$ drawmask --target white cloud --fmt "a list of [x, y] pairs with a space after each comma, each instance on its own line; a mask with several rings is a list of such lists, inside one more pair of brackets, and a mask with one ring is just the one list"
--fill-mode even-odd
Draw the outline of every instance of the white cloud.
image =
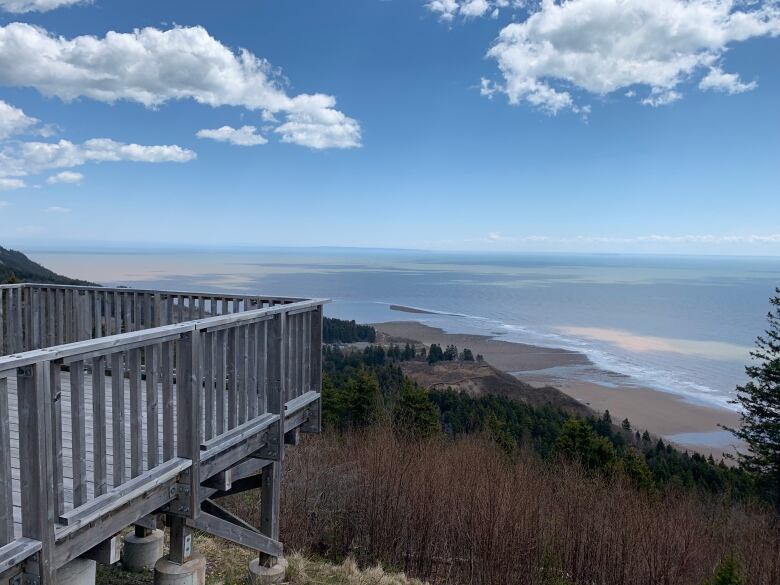
[[33, 127], [38, 123], [37, 119], [28, 116], [20, 109], [0, 100], [0, 140], [7, 138], [10, 136], [22, 133]]
[[470, 19], [489, 16], [494, 19], [498, 17], [502, 8], [511, 7], [520, 8], [526, 3], [522, 0], [429, 0], [426, 4], [427, 9], [437, 15], [442, 22], [451, 22], [459, 15], [466, 19]]
[[0, 209], [10, 206], [10, 204], [8, 201], [4, 201], [0, 200]]
[[[577, 107], [570, 91], [575, 88], [600, 96], [636, 85], [646, 85], [650, 91], [643, 103], [660, 106], [680, 98], [677, 86], [704, 68], [713, 67], [731, 44], [760, 36], [777, 36], [780, 32], [780, 8], [774, 0], [750, 3], [733, 0], [571, 0], [564, 2], [543, 0], [539, 8], [523, 21], [510, 24], [503, 29], [488, 55], [496, 60], [504, 79], [501, 86], [511, 103], [527, 102], [551, 113]], [[723, 81], [713, 76], [703, 88], [741, 88], [738, 79]]]
[[[75, 144], [67, 140], [57, 142], [23, 141], [2, 141], [11, 136], [30, 131], [43, 136], [50, 136], [50, 126], [40, 126], [38, 120], [28, 116], [20, 109], [0, 100], [0, 189], [18, 189], [26, 186], [21, 177], [51, 169], [76, 167], [92, 161], [179, 162], [187, 162], [197, 157], [194, 152], [176, 145], [151, 145], [127, 144], [106, 138], [90, 139], [81, 144]], [[70, 171], [63, 171], [48, 178], [46, 183], [79, 183], [83, 178], [82, 174]]]
[[361, 145], [361, 130], [358, 123], [332, 107], [335, 103], [335, 99], [330, 96], [319, 95], [299, 95], [293, 101], [293, 105], [286, 115], [286, 121], [275, 129], [276, 133], [280, 134], [283, 142], [299, 144], [315, 149], [336, 148], [353, 148]]
[[241, 146], [250, 146], [266, 144], [268, 140], [259, 134], [257, 127], [246, 125], [237, 129], [226, 125], [216, 129], [204, 129], [200, 130], [195, 134], [200, 138], [207, 138], [222, 142], [227, 142]]
[[0, 8], [8, 12], [16, 13], [39, 12], [44, 12], [59, 8], [64, 6], [68, 6], [78, 4], [90, 3], [92, 0], [0, 0]]
[[68, 171], [64, 171], [51, 176], [45, 181], [49, 184], [56, 184], [60, 183], [71, 184], [77, 184], [81, 182], [84, 178], [83, 174], [76, 172]]
[[426, 5], [428, 9], [438, 15], [441, 20], [448, 22], [452, 21], [458, 13], [460, 6], [457, 0], [431, 0]]
[[748, 83], [743, 83], [737, 74], [724, 73], [719, 67], [712, 67], [707, 74], [700, 82], [698, 87], [703, 90], [710, 90], [724, 92], [731, 94], [735, 94], [742, 93], [753, 90], [758, 86], [754, 80]]
[[287, 141], [318, 148], [359, 146], [359, 142], [341, 139], [344, 133], [359, 134], [359, 123], [335, 109], [335, 97], [321, 94], [286, 95], [284, 80], [269, 62], [244, 49], [235, 52], [214, 38], [202, 27], [176, 27], [166, 31], [148, 27], [128, 33], [108, 32], [105, 37], [81, 36], [70, 39], [53, 35], [39, 27], [23, 23], [12, 23], [0, 28], [0, 84], [34, 88], [44, 94], [68, 101], [81, 97], [112, 103], [122, 100], [136, 102], [152, 108], [176, 100], [190, 99], [209, 106], [237, 106], [262, 113], [265, 118], [278, 113], [287, 116], [289, 123], [301, 118], [300, 103], [317, 104], [319, 111], [307, 110], [305, 115], [318, 120], [315, 128], [296, 132], [280, 131]]
[[662, 89], [660, 90], [653, 88], [649, 96], [646, 97], [641, 100], [641, 104], [657, 107], [670, 104], [682, 98], [682, 94], [674, 90], [666, 90]]
[[20, 179], [14, 178], [0, 178], [0, 191], [5, 190], [10, 190], [24, 188], [26, 185], [24, 181]]
[[0, 176], [12, 176], [19, 177], [52, 169], [77, 167], [89, 162], [124, 161], [158, 163], [165, 162], [187, 162], [197, 157], [193, 151], [174, 145], [163, 145], [145, 146], [137, 144], [127, 144], [104, 138], [86, 140], [83, 144], [76, 144], [64, 139], [54, 143], [36, 142], [24, 142], [6, 146], [0, 153]]
[[68, 213], [72, 210], [69, 208], [58, 206], [51, 206], [44, 209], [45, 214], [46, 213], [50, 213], [61, 214]]
[[484, 16], [489, 11], [491, 7], [490, 3], [486, 0], [465, 0], [460, 7], [460, 13], [465, 17], [471, 17], [471, 18]]

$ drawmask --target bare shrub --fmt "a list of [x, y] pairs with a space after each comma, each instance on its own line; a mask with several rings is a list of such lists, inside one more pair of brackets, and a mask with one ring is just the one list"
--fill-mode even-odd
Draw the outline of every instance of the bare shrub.
[[682, 490], [651, 496], [637, 491], [628, 482], [591, 477], [575, 466], [545, 463], [529, 454], [512, 461], [490, 442], [477, 437], [454, 441], [440, 438], [423, 441], [404, 440], [386, 429], [373, 429], [361, 433], [315, 437], [288, 451], [283, 482], [282, 537], [288, 549], [311, 552], [339, 559], [353, 557], [364, 566], [380, 561], [387, 567], [436, 583], [502, 584], [515, 583], [542, 584], [576, 583], [625, 585], [702, 584], [722, 556], [734, 552], [750, 584], [780, 584], [780, 535], [771, 513], [756, 506], [734, 504]]

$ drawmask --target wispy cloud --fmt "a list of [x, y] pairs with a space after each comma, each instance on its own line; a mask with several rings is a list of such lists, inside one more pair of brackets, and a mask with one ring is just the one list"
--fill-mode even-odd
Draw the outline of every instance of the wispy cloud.
[[70, 213], [71, 209], [69, 208], [58, 206], [51, 206], [44, 209], [45, 214], [46, 213], [61, 214]]
[[0, 178], [0, 191], [5, 190], [10, 190], [24, 188], [26, 185], [24, 181], [20, 179], [16, 178]]
[[491, 232], [487, 237], [487, 241], [492, 242], [515, 243], [532, 243], [547, 242], [553, 244], [576, 244], [580, 243], [601, 244], [639, 244], [644, 243], [679, 244], [780, 244], [780, 233], [762, 234], [732, 234], [728, 235], [698, 234], [666, 235], [657, 234], [629, 236], [578, 235], [569, 237], [538, 235], [528, 235], [506, 236], [496, 232]]
[[206, 138], [222, 142], [226, 142], [240, 146], [252, 146], [265, 144], [269, 141], [259, 133], [256, 127], [250, 125], [246, 125], [239, 128], [234, 128], [226, 125], [216, 129], [204, 129], [200, 130], [195, 134], [199, 138]]
[[742, 82], [737, 74], [731, 74], [723, 72], [719, 67], [713, 67], [705, 77], [699, 82], [699, 88], [703, 90], [707, 90], [723, 92], [730, 94], [736, 94], [754, 90], [758, 86], [754, 80], [748, 83]]
[[0, 9], [13, 13], [45, 12], [66, 6], [91, 3], [91, 0], [0, 0]]
[[81, 173], [69, 171], [63, 171], [47, 178], [47, 184], [56, 184], [60, 183], [69, 184], [78, 184], [84, 179], [84, 175]]
[[0, 100], [0, 140], [25, 132], [38, 124], [38, 120], [25, 114], [21, 109]]
[[[190, 161], [196, 158], [196, 154], [192, 151], [176, 145], [145, 145], [121, 143], [107, 138], [89, 139], [80, 145], [63, 139], [57, 142], [24, 142], [8, 145], [0, 151], [0, 176], [19, 177], [52, 169], [79, 167], [89, 162], [113, 162], [124, 161], [153, 163], [174, 162], [181, 163]], [[65, 175], [72, 179], [72, 175]]]

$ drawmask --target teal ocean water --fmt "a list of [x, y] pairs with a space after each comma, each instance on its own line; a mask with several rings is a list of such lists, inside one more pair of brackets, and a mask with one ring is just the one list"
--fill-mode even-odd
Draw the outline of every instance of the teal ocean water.
[[[32, 258], [59, 272], [107, 284], [199, 290], [227, 290], [329, 298], [328, 315], [368, 322], [407, 319], [420, 320], [452, 332], [489, 334], [510, 341], [567, 348], [585, 353], [595, 366], [568, 373], [573, 376], [598, 377], [602, 369], [627, 376], [634, 381], [712, 405], [727, 406], [735, 385], [744, 381], [744, 369], [753, 341], [764, 330], [769, 297], [780, 282], [780, 258], [599, 255], [479, 254], [339, 249], [252, 249], [223, 251], [86, 249], [72, 250], [27, 250]], [[424, 309], [432, 314], [410, 314], [389, 309], [392, 304]]]

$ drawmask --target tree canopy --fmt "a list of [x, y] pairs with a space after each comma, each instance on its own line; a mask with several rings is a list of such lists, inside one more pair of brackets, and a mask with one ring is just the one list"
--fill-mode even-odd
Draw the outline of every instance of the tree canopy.
[[767, 317], [769, 325], [764, 335], [757, 337], [755, 344], [756, 348], [751, 352], [753, 362], [745, 368], [750, 381], [744, 385], [737, 387], [737, 396], [733, 402], [741, 407], [741, 427], [729, 430], [746, 443], [748, 450], [739, 453], [738, 457], [742, 467], [753, 474], [775, 504], [776, 510], [780, 515], [780, 288], [775, 288], [775, 294], [770, 300], [771, 307]]

